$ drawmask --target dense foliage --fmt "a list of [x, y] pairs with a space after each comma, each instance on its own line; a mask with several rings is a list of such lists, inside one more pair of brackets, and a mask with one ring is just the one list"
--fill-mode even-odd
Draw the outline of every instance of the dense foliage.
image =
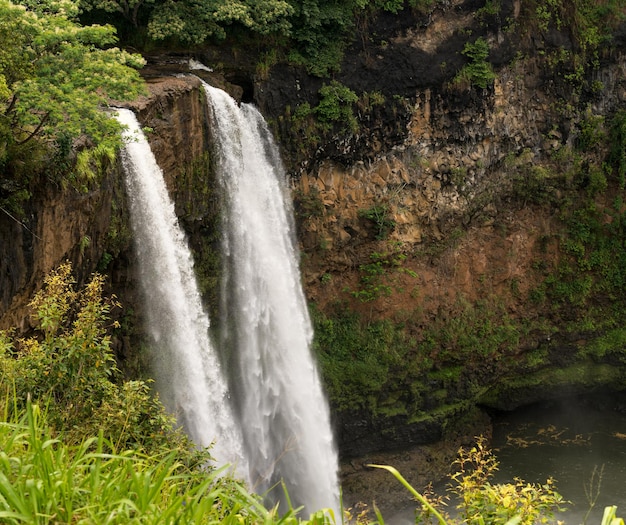
[[295, 63], [303, 64], [311, 74], [323, 76], [338, 70], [345, 47], [353, 40], [358, 25], [379, 10], [397, 13], [407, 7], [424, 9], [436, 3], [435, 0], [290, 0], [294, 12], [290, 19], [291, 28], [289, 35], [294, 45], [290, 46], [289, 59]]
[[215, 43], [228, 37], [238, 37], [244, 34], [262, 37], [257, 44], [281, 49], [291, 62], [304, 65], [313, 74], [324, 76], [338, 68], [345, 48], [354, 38], [355, 30], [360, 20], [366, 19], [375, 12], [384, 11], [396, 13], [408, 7], [422, 9], [434, 4], [435, 0], [215, 0], [207, 2], [159, 0], [80, 0], [81, 8], [88, 13], [89, 19], [106, 20], [116, 25], [136, 45], [147, 47], [164, 44], [190, 46]]
[[46, 277], [44, 287], [36, 294], [31, 303], [36, 334], [26, 338], [14, 338], [10, 332], [0, 332], [0, 376], [2, 388], [0, 393], [11, 418], [22, 415], [30, 403], [36, 403], [45, 408], [47, 424], [56, 432], [63, 433], [68, 441], [78, 443], [87, 437], [103, 432], [103, 436], [117, 448], [131, 448], [152, 453], [178, 448], [185, 451], [189, 448], [183, 435], [171, 429], [172, 421], [164, 412], [159, 402], [150, 393], [149, 384], [139, 380], [123, 381], [118, 371], [111, 346], [109, 330], [117, 326], [107, 326], [110, 309], [120, 307], [115, 301], [102, 298], [104, 278], [98, 274], [81, 290], [75, 290], [70, 264], [64, 264]]
[[[85, 523], [100, 524], [198, 523], [209, 516], [213, 519], [222, 519], [222, 510], [231, 509], [234, 505], [228, 500], [237, 493], [215, 474], [209, 474], [185, 470], [174, 451], [157, 455], [144, 455], [132, 450], [117, 449], [99, 433], [76, 444], [68, 444], [65, 439], [57, 437], [47, 425], [48, 421], [40, 406], [28, 403], [21, 417], [0, 422], [0, 444], [2, 451], [0, 462], [0, 521], [9, 524]], [[243, 514], [234, 510], [233, 514], [244, 520]]]
[[144, 64], [142, 58], [114, 47], [116, 43], [115, 30], [110, 26], [83, 26], [77, 23], [78, 6], [69, 0], [15, 3], [4, 0], [0, 3], [0, 128], [0, 170], [3, 174], [0, 190], [11, 192], [27, 187], [27, 182], [39, 169], [53, 165], [48, 171], [49, 178], [61, 171], [64, 175], [75, 165], [83, 175], [93, 173], [98, 161], [111, 160], [119, 140], [119, 125], [102, 111], [111, 99], [123, 100], [136, 97], [144, 87], [136, 69]]

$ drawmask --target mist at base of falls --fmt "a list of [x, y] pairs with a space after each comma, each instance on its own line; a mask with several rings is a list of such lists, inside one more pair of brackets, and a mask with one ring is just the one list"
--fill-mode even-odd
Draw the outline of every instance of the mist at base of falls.
[[[555, 514], [555, 519], [567, 525], [601, 524], [605, 506], [617, 505], [617, 516], [626, 516], [626, 393], [611, 392], [584, 396], [566, 397], [534, 404], [508, 412], [500, 412], [492, 415], [493, 431], [490, 447], [498, 464], [498, 469], [490, 480], [491, 484], [513, 484], [517, 478], [534, 485], [544, 485], [549, 477], [554, 479], [556, 491], [564, 498], [563, 511]], [[415, 503], [410, 503], [396, 513], [385, 517], [389, 525], [411, 525], [415, 523]], [[439, 496], [449, 495], [450, 480], [446, 478], [434, 484], [434, 493]], [[459, 518], [457, 506], [461, 501], [454, 495], [444, 510], [454, 518]]]
[[569, 397], [532, 405], [507, 414], [501, 414], [495, 417], [492, 443], [499, 466], [494, 481], [499, 483], [512, 482], [514, 477], [519, 477], [530, 483], [544, 483], [549, 476], [555, 478], [557, 491], [568, 501], [573, 502], [558, 517], [568, 524], [582, 524], [590, 505], [588, 495], [597, 498], [586, 522], [592, 524], [601, 522], [605, 505], [618, 505], [618, 516], [626, 515], [626, 397], [612, 393], [589, 396]]

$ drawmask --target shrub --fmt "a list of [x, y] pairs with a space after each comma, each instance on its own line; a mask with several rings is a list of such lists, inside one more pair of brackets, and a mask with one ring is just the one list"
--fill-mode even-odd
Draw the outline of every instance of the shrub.
[[547, 292], [552, 301], [584, 307], [592, 299], [605, 296], [613, 300], [623, 297], [624, 288], [626, 284], [626, 272], [623, 265], [626, 260], [626, 250], [623, 243], [624, 232], [626, 228], [626, 215], [621, 197], [617, 197], [611, 206], [601, 206], [589, 201], [570, 211], [566, 217], [567, 234], [561, 241], [562, 248], [569, 257], [561, 260], [556, 272], [546, 278]]
[[[547, 523], [553, 520], [555, 512], [563, 510], [562, 506], [566, 503], [556, 490], [553, 479], [548, 479], [545, 484], [529, 484], [518, 478], [512, 483], [492, 484], [490, 480], [498, 467], [497, 461], [485, 444], [485, 440], [481, 437], [471, 449], [459, 449], [458, 458], [455, 463], [459, 469], [450, 477], [455, 484], [448, 490], [458, 496], [460, 502], [457, 507], [460, 512], [458, 519], [453, 519], [438, 509], [438, 504], [427, 497], [419, 493], [403, 478], [399, 472], [391, 467], [378, 465], [371, 466], [388, 470], [409, 490], [420, 503], [420, 507], [416, 512], [416, 523], [431, 523], [435, 521], [442, 525], [451, 525], [458, 523], [473, 525], [500, 524], [514, 525], [512, 524], [532, 525], [536, 523]], [[384, 525], [381, 515], [378, 522]]]
[[361, 218], [364, 218], [372, 222], [376, 230], [376, 239], [382, 240], [388, 237], [391, 232], [395, 229], [396, 225], [395, 221], [391, 217], [389, 206], [385, 204], [372, 206], [371, 208], [359, 210], [357, 215]]
[[383, 296], [390, 296], [394, 290], [398, 291], [402, 291], [399, 281], [399, 274], [405, 274], [413, 278], [418, 277], [415, 272], [405, 267], [406, 255], [401, 252], [402, 247], [402, 243], [392, 243], [389, 251], [384, 252], [374, 252], [370, 254], [370, 262], [359, 266], [360, 273], [359, 286], [357, 290], [348, 290], [352, 296], [364, 303], [373, 301]]
[[182, 456], [187, 450], [191, 462], [198, 461], [189, 443], [180, 431], [173, 431], [173, 421], [165, 412], [160, 402], [150, 392], [149, 383], [142, 381], [121, 382], [107, 330], [118, 325], [107, 326], [109, 311], [120, 306], [114, 298], [106, 299], [101, 296], [105, 278], [97, 274], [80, 290], [75, 289], [71, 265], [67, 263], [60, 266], [45, 278], [44, 286], [34, 297], [30, 304], [36, 334], [26, 338], [15, 338], [11, 332], [0, 332], [0, 375], [4, 388], [0, 395], [10, 414], [21, 414], [31, 401], [46, 408], [48, 422], [55, 431], [64, 435], [70, 442], [79, 442], [89, 435], [96, 435], [101, 428], [105, 438], [117, 447], [152, 451], [179, 447]]
[[316, 187], [312, 187], [307, 194], [302, 190], [296, 190], [294, 197], [294, 206], [296, 217], [300, 219], [309, 219], [322, 217], [324, 213], [324, 205], [319, 191]]
[[495, 78], [495, 74], [490, 63], [486, 61], [489, 54], [489, 45], [487, 41], [480, 36], [477, 40], [472, 43], [469, 42], [465, 44], [462, 54], [469, 58], [470, 62], [464, 66], [454, 79], [455, 83], [459, 84], [467, 82], [480, 88], [485, 89]]
[[358, 128], [358, 124], [354, 114], [352, 105], [358, 101], [358, 96], [346, 86], [337, 81], [333, 80], [330, 84], [325, 84], [319, 89], [320, 102], [313, 110], [319, 121], [327, 126], [337, 124], [341, 124], [343, 130], [349, 130], [354, 132]]
[[513, 483], [493, 484], [490, 481], [498, 467], [497, 461], [493, 454], [487, 447], [484, 438], [479, 438], [475, 446], [469, 449], [460, 449], [458, 458], [455, 463], [459, 470], [450, 477], [456, 484], [452, 490], [460, 499], [459, 508], [464, 523], [477, 525], [485, 523], [507, 523], [514, 518], [518, 524], [531, 525], [538, 523], [547, 523], [553, 518], [556, 511], [561, 511], [565, 502], [562, 497], [556, 490], [554, 480], [550, 478], [543, 484], [530, 484], [516, 477]]

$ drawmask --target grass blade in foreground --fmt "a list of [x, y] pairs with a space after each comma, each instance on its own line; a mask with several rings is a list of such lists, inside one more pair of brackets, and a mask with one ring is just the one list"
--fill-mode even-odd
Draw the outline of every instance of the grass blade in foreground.
[[414, 489], [402, 475], [394, 467], [383, 465], [371, 464], [367, 466], [384, 469], [388, 471], [408, 490], [421, 503], [435, 516], [441, 525], [448, 525], [446, 521], [440, 513], [429, 503], [427, 499]]

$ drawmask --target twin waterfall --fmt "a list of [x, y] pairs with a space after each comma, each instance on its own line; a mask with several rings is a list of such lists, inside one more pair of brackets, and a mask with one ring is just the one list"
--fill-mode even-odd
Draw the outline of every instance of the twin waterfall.
[[310, 348], [312, 329], [300, 281], [291, 206], [285, 175], [276, 146], [259, 111], [244, 103], [240, 108], [228, 94], [205, 84], [214, 141], [217, 176], [223, 193], [222, 256], [224, 261], [219, 342], [211, 342], [209, 318], [203, 307], [194, 274], [192, 258], [164, 184], [162, 174], [132, 111], [119, 110], [118, 118], [127, 128], [122, 155], [147, 319], [157, 390], [167, 409], [173, 413], [195, 443], [203, 447], [213, 443], [211, 451], [218, 465], [227, 464], [255, 490], [286, 513], [288, 509], [282, 482], [294, 507], [305, 506], [305, 513], [328, 508], [338, 512], [337, 458], [330, 426], [330, 417]]

